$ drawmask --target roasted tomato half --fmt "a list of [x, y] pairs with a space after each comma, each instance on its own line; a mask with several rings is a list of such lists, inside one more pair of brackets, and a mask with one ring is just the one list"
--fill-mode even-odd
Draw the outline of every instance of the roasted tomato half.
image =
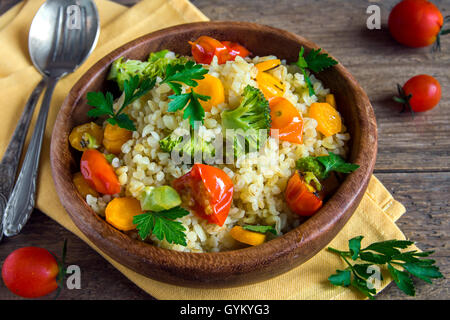
[[233, 183], [227, 174], [222, 170], [212, 166], [201, 164], [195, 164], [190, 172], [179, 178], [173, 182], [173, 186], [180, 195], [182, 199], [182, 203], [191, 209], [200, 217], [220, 226], [224, 224], [229, 212], [232, 200], [233, 192]]

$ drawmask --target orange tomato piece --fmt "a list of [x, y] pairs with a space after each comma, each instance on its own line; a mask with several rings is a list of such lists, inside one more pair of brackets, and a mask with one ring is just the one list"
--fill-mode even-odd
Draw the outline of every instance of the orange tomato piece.
[[112, 166], [108, 162], [105, 157], [102, 153], [94, 149], [90, 149], [83, 152], [81, 159], [80, 166], [81, 172], [84, 178], [88, 184], [98, 192], [102, 194], [110, 194], [110, 195], [119, 193], [121, 188], [116, 174]]
[[269, 104], [271, 112], [271, 135], [278, 138], [279, 140], [286, 141], [293, 143], [301, 144], [303, 141], [303, 120], [299, 112], [292, 103], [290, 103], [287, 99], [280, 97], [276, 97], [270, 100]]
[[264, 243], [265, 239], [266, 239], [266, 235], [262, 233], [246, 230], [240, 226], [234, 226], [230, 231], [230, 235], [236, 240], [242, 243], [248, 244], [254, 246]]
[[277, 67], [280, 65], [281, 65], [281, 61], [278, 59], [270, 59], [272, 60], [267, 60], [256, 64], [255, 67], [261, 72], [267, 71]]
[[335, 134], [340, 132], [342, 128], [342, 121], [340, 116], [336, 109], [333, 108], [330, 104], [326, 103], [314, 103], [310, 105], [309, 113], [309, 117], [315, 119], [318, 123], [317, 130], [326, 136], [331, 136]]
[[124, 197], [120, 198], [115, 198], [109, 202], [105, 210], [105, 217], [106, 221], [116, 228], [123, 231], [127, 231], [135, 229], [136, 226], [133, 224], [133, 220], [134, 216], [142, 214], [143, 212], [141, 208], [140, 203], [137, 199], [129, 197]]
[[72, 180], [74, 184], [78, 191], [82, 196], [84, 199], [89, 194], [95, 197], [99, 196], [98, 192], [93, 189], [87, 182], [84, 178], [81, 172], [76, 172], [73, 176]]
[[102, 127], [93, 122], [90, 122], [77, 126], [73, 128], [69, 136], [69, 141], [72, 147], [79, 151], [84, 151], [88, 149], [93, 149], [97, 148], [102, 144], [103, 136], [103, 131]]
[[194, 89], [195, 93], [203, 95], [210, 96], [210, 99], [206, 101], [200, 100], [200, 104], [201, 104], [204, 110], [208, 112], [211, 111], [212, 107], [224, 102], [225, 98], [224, 88], [222, 83], [220, 79], [209, 74], [205, 74], [204, 79], [200, 80], [196, 80], [198, 84]]
[[265, 72], [258, 72], [257, 76], [256, 77], [256, 81], [260, 90], [262, 91], [266, 99], [269, 100], [274, 97], [282, 97], [284, 94], [286, 88], [284, 84], [279, 80], [270, 74]]
[[327, 94], [326, 97], [326, 103], [330, 104], [333, 108], [336, 108], [337, 107], [335, 99], [335, 96], [332, 94]]

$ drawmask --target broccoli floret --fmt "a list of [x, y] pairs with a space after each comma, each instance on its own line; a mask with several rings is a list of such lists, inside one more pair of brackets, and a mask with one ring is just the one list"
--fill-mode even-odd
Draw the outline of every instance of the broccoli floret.
[[210, 142], [199, 138], [195, 139], [193, 135], [189, 137], [178, 136], [173, 133], [160, 140], [160, 148], [165, 152], [172, 153], [170, 152], [175, 151], [179, 153], [180, 157], [186, 154], [192, 158], [196, 154], [201, 152], [204, 155], [210, 157], [214, 157], [215, 153], [214, 145]]
[[[244, 90], [243, 98], [239, 106], [235, 109], [222, 112], [222, 124], [224, 129], [230, 129], [237, 130], [234, 135], [234, 141], [233, 143], [235, 156], [238, 157], [242, 154], [249, 151], [259, 151], [270, 131], [271, 121], [269, 104], [260, 90], [247, 84]], [[264, 134], [261, 134], [260, 130], [265, 130]]]
[[146, 78], [152, 79], [158, 77], [164, 77], [166, 68], [169, 64], [173, 65], [181, 63], [184, 64], [188, 59], [185, 57], [166, 57], [169, 52], [168, 50], [164, 50], [150, 54], [148, 61], [132, 60], [126, 60], [122, 57], [114, 61], [112, 65], [107, 79], [110, 80], [116, 81], [121, 91], [123, 91], [123, 85], [125, 81], [138, 74], [141, 79]]
[[302, 173], [311, 172], [319, 179], [322, 180], [326, 179], [328, 176], [325, 172], [325, 168], [317, 159], [317, 157], [307, 156], [309, 157], [304, 157], [297, 160], [296, 165], [297, 167]]

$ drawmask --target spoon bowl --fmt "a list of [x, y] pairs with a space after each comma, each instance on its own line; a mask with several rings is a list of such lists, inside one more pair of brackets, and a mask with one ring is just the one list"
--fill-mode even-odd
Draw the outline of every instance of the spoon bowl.
[[[29, 51], [31, 59], [34, 65], [44, 77], [50, 77], [49, 65], [62, 50], [66, 51], [67, 58], [73, 59], [61, 67], [61, 76], [72, 72], [80, 66], [90, 54], [95, 47], [98, 40], [99, 32], [99, 27], [98, 23], [99, 19], [97, 8], [91, 0], [47, 0], [39, 9], [31, 24], [28, 42]], [[61, 31], [66, 29], [66, 34]], [[68, 44], [63, 48], [63, 43]]]

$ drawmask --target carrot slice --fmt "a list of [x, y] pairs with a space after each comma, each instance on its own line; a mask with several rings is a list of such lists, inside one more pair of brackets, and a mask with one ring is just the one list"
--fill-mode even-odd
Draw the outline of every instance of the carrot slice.
[[127, 231], [132, 230], [136, 227], [133, 223], [133, 217], [143, 213], [141, 209], [140, 203], [137, 199], [129, 197], [124, 197], [120, 198], [115, 198], [109, 202], [105, 210], [105, 215], [106, 221], [116, 228], [120, 230]]
[[314, 103], [310, 105], [309, 113], [309, 117], [315, 119], [318, 123], [317, 130], [326, 136], [331, 136], [335, 134], [340, 132], [342, 128], [342, 122], [341, 118], [339, 114], [330, 104], [326, 103]]

